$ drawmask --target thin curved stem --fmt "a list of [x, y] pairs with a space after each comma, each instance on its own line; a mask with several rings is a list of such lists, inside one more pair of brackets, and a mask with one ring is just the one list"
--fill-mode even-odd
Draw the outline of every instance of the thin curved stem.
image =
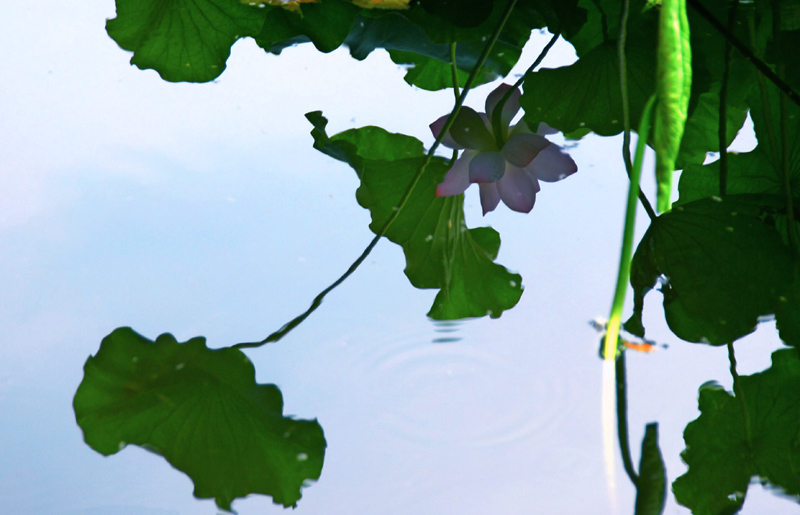
[[[724, 197], [727, 192], [727, 178], [728, 174], [727, 159], [727, 101], [728, 85], [730, 74], [730, 66], [732, 47], [730, 41], [726, 40], [723, 57], [724, 61], [724, 67], [719, 96], [719, 105], [718, 112], [719, 116], [718, 135], [720, 157], [719, 168], [719, 193], [720, 197]], [[728, 29], [732, 34], [738, 10], [738, 1], [736, 1], [730, 9], [728, 16]]]
[[656, 99], [655, 94], [647, 101], [639, 128], [639, 135], [630, 182], [623, 236], [621, 255], [617, 281], [607, 328], [603, 357], [606, 361], [616, 359], [619, 333], [621, 325], [621, 317], [629, 279], [633, 246], [635, 223], [637, 194], [645, 149], [650, 127], [650, 120]]
[[450, 43], [450, 64], [455, 101], [458, 102], [460, 91], [459, 93], [458, 72], [457, 63], [456, 48], [457, 42]]
[[759, 58], [744, 44], [740, 41], [721, 23], [697, 0], [687, 0], [687, 4], [691, 6], [696, 12], [710, 24], [746, 58], [769, 80], [788, 96], [796, 105], [800, 106], [800, 95], [796, 92], [783, 80], [765, 63]]
[[736, 368], [737, 364], [735, 356], [733, 343], [728, 343], [727, 346], [731, 373], [733, 381], [733, 387], [734, 393], [740, 404], [742, 412], [745, 436], [748, 447], [752, 445], [752, 438], [750, 417], [743, 391], [742, 390], [738, 373]]
[[[494, 109], [491, 122], [493, 129], [495, 135], [502, 134], [503, 139], [506, 135], [501, 133], [504, 128], [502, 121], [502, 112], [506, 103], [514, 91], [523, 83], [525, 76], [533, 71], [541, 63], [560, 36], [560, 32], [556, 32], [542, 50], [534, 61], [513, 85], [512, 87], [506, 91]], [[502, 146], [502, 142], [498, 142], [498, 146]]]
[[234, 345], [233, 348], [255, 348], [270, 343], [277, 342], [301, 323], [320, 306], [325, 296], [347, 279], [363, 262], [399, 215], [424, 173], [436, 150], [454, 122], [460, 109], [478, 74], [500, 34], [518, 0], [509, 0], [502, 17], [483, 49], [460, 94], [455, 101], [455, 105], [438, 136], [429, 150], [408, 187], [390, 216], [361, 254], [340, 277], [316, 296], [307, 310], [259, 342], [245, 342]]
[[[786, 207], [787, 229], [789, 245], [792, 255], [796, 256], [798, 249], [796, 226], [794, 219], [793, 199], [791, 189], [791, 180], [789, 170], [789, 154], [787, 132], [788, 134], [788, 120], [786, 100], [787, 95], [782, 91], [779, 98], [780, 162], [780, 172], [782, 180]], [[773, 13], [772, 20], [773, 43], [779, 44], [781, 20], [780, 6], [776, 0], [772, 0], [771, 4]], [[785, 75], [785, 64], [781, 53], [777, 51], [777, 70], [779, 78], [784, 79]]]
[[[622, 8], [620, 24], [620, 36], [618, 42], [618, 57], [620, 65], [620, 87], [622, 103], [623, 121], [623, 148], [622, 150], [624, 163], [629, 180], [632, 176], [632, 165], [630, 151], [630, 120], [627, 80], [626, 42], [627, 38], [627, 21], [629, 10], [629, 1], [625, 0]], [[657, 216], [650, 203], [643, 191], [639, 187], [638, 192], [638, 197], [650, 220], [654, 220]]]

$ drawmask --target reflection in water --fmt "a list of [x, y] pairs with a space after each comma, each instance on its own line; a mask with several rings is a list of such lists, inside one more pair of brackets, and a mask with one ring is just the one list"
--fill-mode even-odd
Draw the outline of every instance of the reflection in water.
[[[571, 410], [577, 391], [566, 376], [553, 380], [534, 373], [517, 360], [499, 356], [492, 351], [497, 342], [482, 340], [476, 343], [456, 337], [435, 339], [434, 343], [443, 340], [458, 342], [450, 345], [431, 345], [425, 335], [420, 334], [380, 344], [362, 363], [371, 395], [378, 399], [379, 422], [402, 440], [430, 446], [485, 447], [505, 445], [525, 439], [540, 440], [563, 429], [562, 421]], [[454, 331], [459, 324], [448, 323], [438, 326], [445, 331]]]
[[[459, 328], [462, 324], [460, 320], [446, 321], [441, 321], [433, 320], [436, 333], [445, 333], [445, 334], [458, 332]], [[454, 343], [462, 340], [462, 337], [452, 336], [433, 338], [432, 343]]]

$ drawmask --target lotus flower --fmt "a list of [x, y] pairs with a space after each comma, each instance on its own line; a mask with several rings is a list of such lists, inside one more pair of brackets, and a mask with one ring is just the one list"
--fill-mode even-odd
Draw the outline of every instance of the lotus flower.
[[[556, 145], [548, 141], [543, 135], [556, 132], [545, 124], [540, 124], [537, 133], [532, 133], [523, 121], [509, 128], [510, 123], [519, 110], [520, 91], [515, 88], [504, 105], [501, 117], [501, 134], [494, 134], [491, 121], [495, 108], [511, 86], [503, 83], [486, 98], [486, 113], [479, 113], [468, 107], [462, 107], [455, 121], [441, 143], [450, 148], [464, 151], [446, 174], [442, 183], [437, 186], [436, 195], [442, 197], [462, 194], [472, 182], [480, 185], [480, 197], [484, 215], [495, 209], [501, 200], [513, 211], [528, 213], [534, 206], [536, 194], [540, 189], [539, 181], [556, 182], [576, 172], [577, 167], [573, 160]], [[447, 114], [429, 125], [434, 135], [438, 138], [447, 118]]]

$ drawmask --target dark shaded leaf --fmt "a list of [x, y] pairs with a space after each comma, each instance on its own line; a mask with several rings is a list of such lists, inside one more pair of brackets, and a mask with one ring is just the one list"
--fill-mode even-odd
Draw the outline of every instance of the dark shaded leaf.
[[666, 497], [666, 473], [658, 442], [658, 423], [651, 423], [646, 425], [645, 435], [642, 442], [641, 455], [639, 467], [639, 478], [636, 486], [637, 490], [635, 505], [635, 515], [661, 515], [664, 509]]
[[651, 289], [659, 276], [666, 277], [662, 289], [666, 319], [672, 331], [683, 340], [721, 345], [733, 341], [754, 330], [759, 316], [775, 313], [777, 303], [794, 276], [789, 250], [774, 226], [775, 218], [780, 216], [781, 199], [765, 196], [736, 195], [723, 198], [709, 198], [677, 206], [672, 211], [654, 220], [638, 247], [632, 262], [631, 282], [636, 293], [634, 318], [640, 323], [643, 296]]
[[342, 45], [349, 34], [360, 9], [352, 4], [341, 0], [326, 0], [322, 2], [301, 4], [297, 10], [289, 10], [281, 8], [271, 8], [267, 11], [262, 30], [254, 36], [257, 44], [268, 51], [278, 54], [285, 48], [294, 44], [311, 41], [320, 52], [330, 52]]
[[[772, 164], [772, 170], [764, 169], [765, 174], [773, 170], [776, 175], [775, 180], [783, 182], [782, 166], [781, 133], [781, 107], [779, 90], [769, 82], [763, 96], [760, 88], [755, 87], [751, 88], [748, 103], [751, 108], [750, 112], [758, 142], [758, 147]], [[793, 194], [797, 196], [800, 192], [800, 107], [791, 102], [786, 102], [786, 109], [785, 118], [786, 122], [787, 164]]]
[[[354, 58], [363, 59], [378, 47], [389, 51], [394, 63], [413, 65], [405, 77], [406, 82], [426, 90], [434, 90], [452, 87], [449, 44], [442, 42], [434, 42], [422, 28], [406, 17], [406, 13], [391, 12], [379, 15], [370, 13], [359, 16], [345, 42]], [[476, 78], [476, 85], [487, 83], [508, 74], [520, 57], [522, 48], [529, 38], [531, 29], [518, 22], [510, 24], [501, 34]], [[461, 72], [459, 82], [462, 87], [467, 76], [474, 67], [483, 50], [484, 44], [479, 35], [459, 40], [456, 50], [456, 65]], [[467, 37], [459, 31], [458, 37]]]
[[[389, 55], [393, 62], [399, 64], [410, 65], [404, 79], [407, 83], [429, 91], [435, 91], [453, 87], [452, 71], [450, 66], [447, 62], [418, 54], [396, 50], [389, 50]], [[458, 69], [457, 78], [459, 87], [463, 87], [468, 77], [468, 73]], [[483, 73], [484, 82], [488, 79]], [[482, 81], [477, 81], [475, 85], [479, 85]]]
[[[778, 195], [782, 189], [782, 185], [770, 161], [759, 147], [751, 152], [738, 154], [729, 152], [727, 163], [727, 191], [728, 195], [765, 193]], [[719, 161], [715, 161], [707, 165], [691, 165], [686, 168], [681, 175], [679, 183], [680, 196], [675, 205], [680, 205], [706, 198], [719, 195]]]
[[199, 498], [214, 498], [221, 509], [229, 510], [234, 499], [257, 493], [269, 495], [279, 504], [293, 507], [301, 497], [300, 490], [305, 481], [319, 479], [326, 447], [322, 429], [316, 421], [296, 420], [282, 416], [283, 404], [281, 392], [276, 386], [256, 384], [254, 366], [241, 351], [232, 348], [209, 350], [201, 336], [179, 344], [171, 334], [163, 334], [153, 342], [126, 328], [119, 328], [106, 337], [96, 355], [88, 359], [84, 368], [85, 375], [75, 395], [74, 406], [77, 421], [89, 446], [106, 456], [116, 453], [129, 444], [138, 445], [163, 456], [171, 465], [187, 474], [195, 484], [194, 495]]
[[237, 1], [225, 0], [187, 0], [182, 2], [154, 0], [116, 0], [117, 17], [107, 21], [106, 31], [123, 49], [134, 52], [130, 63], [142, 69], [154, 69], [167, 81], [205, 82], [213, 80], [223, 72], [232, 44], [240, 38], [257, 35], [263, 24], [266, 12], [275, 8], [270, 7], [263, 9]]
[[800, 384], [800, 360], [796, 349], [783, 349], [772, 354], [772, 367], [763, 372], [739, 378], [750, 425], [751, 440], [748, 441], [742, 404], [738, 399], [715, 384], [707, 384], [700, 388], [699, 397], [700, 416], [686, 427], [684, 434], [686, 449], [681, 456], [690, 469], [672, 484], [677, 502], [690, 508], [694, 515], [732, 514], [738, 511], [744, 501], [751, 478], [757, 477], [762, 481], [780, 489], [796, 501], [800, 500]]
[[[517, 303], [522, 293], [521, 277], [494, 263], [500, 244], [499, 235], [491, 228], [468, 229], [464, 223], [463, 195], [442, 198], [435, 195], [436, 186], [441, 182], [448, 168], [445, 160], [437, 157], [431, 161], [401, 213], [386, 233], [388, 239], [402, 246], [406, 257], [406, 275], [416, 288], [435, 288], [440, 290], [428, 315], [436, 319], [451, 319], [486, 316], [497, 317]], [[314, 126], [315, 148], [352, 166], [362, 181], [356, 195], [359, 204], [370, 210], [372, 217], [371, 229], [377, 233], [394, 210], [424, 159], [422, 142], [408, 136], [389, 133], [377, 126], [349, 130], [329, 138], [325, 133], [326, 120], [318, 111], [306, 115]]]
[[[616, 0], [580, 0], [577, 4], [579, 9], [585, 13], [585, 23], [581, 24], [579, 31], [575, 34], [565, 33], [565, 37], [574, 47], [577, 54], [581, 58], [592, 50], [600, 46], [611, 43], [615, 45], [620, 33], [620, 23], [622, 3]], [[649, 42], [649, 56], [651, 60], [655, 60], [655, 37], [657, 13], [643, 10], [647, 0], [632, 0], [630, 4], [627, 27], [629, 50], [634, 43], [645, 37]], [[648, 97], [654, 91], [648, 91]]]
[[420, 0], [420, 5], [428, 12], [432, 14], [437, 15], [459, 27], [476, 27], [486, 20], [491, 13], [493, 9], [494, 0]]
[[784, 343], [791, 346], [800, 348], [800, 281], [796, 270], [796, 275], [794, 280], [788, 288], [786, 293], [778, 298], [778, 302], [775, 314], [776, 316], [776, 325], [779, 331], [780, 337]]
[[534, 16], [542, 18], [551, 34], [560, 33], [565, 39], [569, 40], [582, 29], [587, 20], [587, 11], [578, 5], [578, 0], [519, 0], [516, 7], [517, 11], [526, 12]]
[[[525, 119], [530, 127], [536, 127], [540, 121], [566, 133], [588, 129], [600, 135], [613, 135], [622, 132], [622, 105], [619, 82], [619, 65], [615, 41], [596, 47], [572, 65], [554, 69], [541, 69], [526, 76], [520, 103], [525, 111]], [[639, 120], [647, 100], [654, 90], [655, 74], [653, 48], [643, 48], [638, 45], [630, 45], [628, 52], [628, 77], [631, 120]]]
[[[690, 165], [703, 165], [707, 152], [719, 152], [718, 128], [719, 124], [719, 101], [720, 83], [716, 82], [711, 85], [711, 89], [699, 95], [698, 102], [687, 121], [675, 167], [677, 169], [684, 169]], [[745, 99], [753, 82], [750, 63], [745, 63], [738, 66], [733, 66], [732, 75], [728, 85], [727, 102], [726, 145], [730, 145], [745, 121], [748, 109]]]

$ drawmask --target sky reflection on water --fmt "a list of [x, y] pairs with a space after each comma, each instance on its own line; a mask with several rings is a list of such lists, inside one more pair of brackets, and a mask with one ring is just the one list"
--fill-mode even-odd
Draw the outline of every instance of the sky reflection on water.
[[[341, 51], [322, 57], [309, 46], [267, 57], [250, 42], [235, 45], [227, 72], [213, 85], [170, 84], [126, 64], [129, 57], [104, 34], [103, 19], [114, 15], [112, 1], [92, 1], [78, 7], [47, 1], [35, 5], [7, 3], [0, 7], [0, 54], [8, 72], [0, 79], [0, 134], [4, 142], [0, 164], [0, 262], [2, 266], [0, 359], [0, 502], [14, 513], [144, 515], [214, 513], [213, 502], [193, 500], [191, 482], [162, 459], [135, 447], [105, 459], [85, 445], [70, 406], [85, 361], [111, 329], [128, 324], [150, 339], [170, 331], [181, 341], [204, 334], [212, 347], [261, 338], [305, 309], [315, 294], [345, 269], [371, 238], [368, 213], [355, 204], [356, 174], [312, 149], [305, 112], [322, 108], [331, 132], [373, 123], [432, 142], [426, 125], [450, 107], [451, 93], [433, 94], [410, 89], [384, 53], [356, 63]], [[298, 514], [444, 514], [609, 513], [600, 442], [600, 366], [597, 335], [585, 322], [608, 311], [616, 273], [626, 186], [617, 139], [592, 138], [570, 150], [581, 171], [543, 195], [528, 217], [500, 209], [483, 219], [475, 190], [468, 193], [465, 207], [469, 226], [491, 224], [503, 237], [499, 262], [522, 274], [526, 290], [519, 305], [498, 320], [483, 319], [454, 324], [433, 323], [424, 318], [435, 292], [414, 290], [406, 281], [401, 249], [383, 241], [356, 274], [330, 296], [319, 311], [280, 343], [247, 353], [256, 365], [258, 381], [278, 384], [284, 393], [286, 413], [320, 420], [329, 444], [321, 481], [304, 491]], [[635, 460], [645, 422], [660, 422], [661, 447], [671, 480], [684, 471], [679, 456], [684, 425], [697, 416], [696, 389], [710, 378], [730, 387], [724, 351], [674, 342], [661, 319], [657, 295], [649, 296], [649, 337], [670, 343], [668, 351], [629, 357], [630, 421]], [[769, 367], [768, 346], [778, 347], [772, 322], [739, 347], [742, 375]], [[790, 513], [797, 507], [751, 489], [743, 513]], [[240, 514], [284, 512], [262, 496], [235, 502]], [[623, 514], [633, 502], [633, 488], [619, 479], [618, 502]], [[477, 89], [468, 103], [480, 108], [492, 86]], [[570, 57], [562, 51], [544, 64], [552, 67]], [[687, 513], [669, 498], [666, 513]], [[39, 29], [34, 40], [22, 30], [35, 24]]]

